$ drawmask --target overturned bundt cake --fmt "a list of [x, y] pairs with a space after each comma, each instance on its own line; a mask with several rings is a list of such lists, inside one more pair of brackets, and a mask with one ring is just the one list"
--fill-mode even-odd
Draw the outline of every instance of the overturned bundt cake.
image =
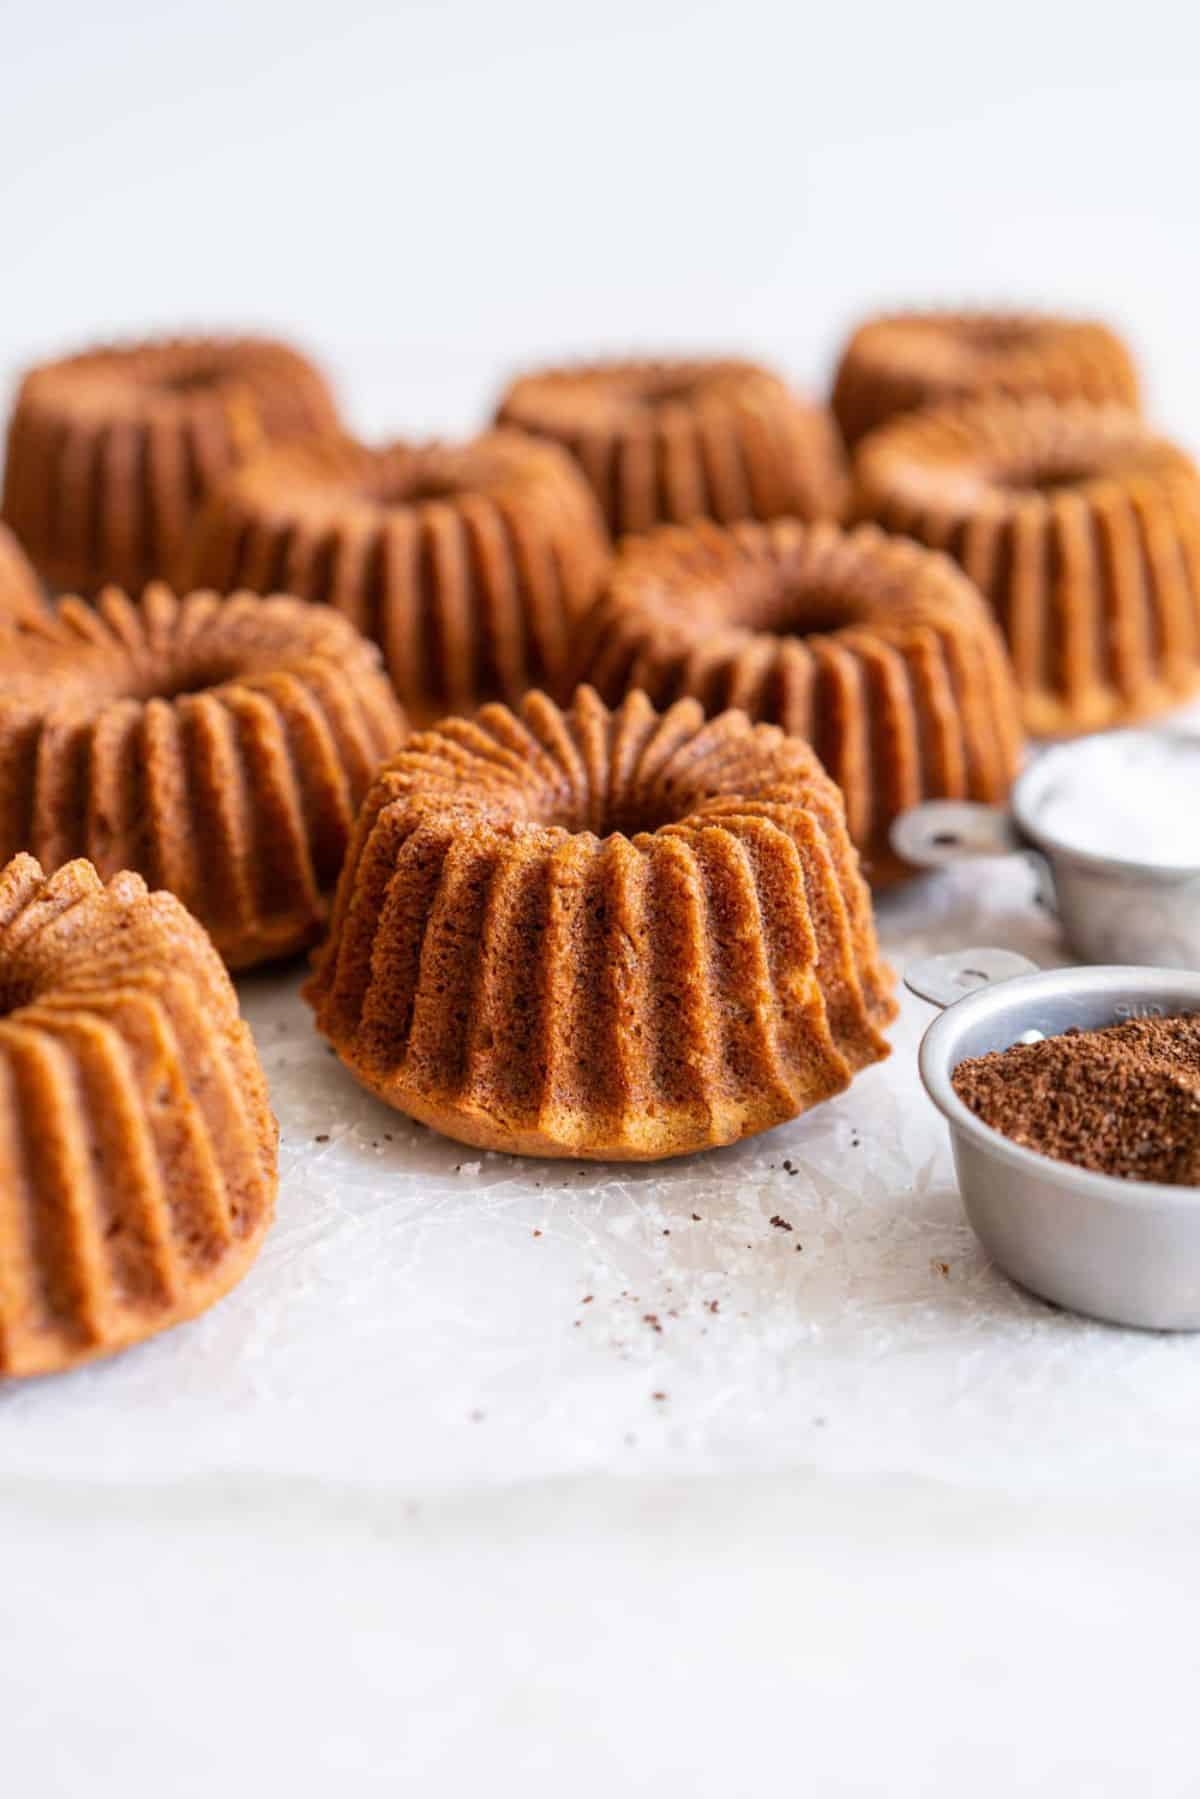
[[995, 802], [1007, 795], [1022, 753], [1019, 705], [1003, 644], [981, 597], [948, 559], [865, 526], [846, 533], [834, 525], [779, 521], [766, 525], [666, 527], [622, 546], [604, 593], [581, 629], [577, 673], [610, 701], [636, 686], [661, 705], [691, 694], [712, 714], [732, 706], [808, 739], [844, 796], [849, 830], [877, 887], [909, 873], [889, 849], [889, 828], [899, 813], [929, 798], [958, 798]]
[[861, 505], [884, 525], [951, 553], [987, 598], [1011, 649], [1028, 729], [1036, 735], [1061, 736], [1127, 724], [1178, 705], [1200, 686], [1200, 473], [1185, 452], [1153, 434], [1136, 416], [1121, 408], [998, 399], [973, 402], [894, 422], [863, 442], [857, 460]]
[[90, 595], [109, 582], [137, 592], [148, 579], [175, 575], [181, 549], [199, 503], [234, 463], [265, 442], [336, 429], [336, 410], [325, 380], [310, 361], [285, 345], [261, 339], [199, 337], [98, 348], [33, 368], [20, 384], [9, 427], [2, 511], [46, 581], [58, 589]]
[[401, 701], [416, 722], [431, 723], [446, 713], [468, 712], [490, 697], [516, 698], [534, 684], [560, 684], [577, 620], [596, 594], [610, 551], [592, 495], [565, 454], [515, 433], [494, 432], [464, 443], [368, 447], [343, 438], [271, 451], [246, 463], [223, 485], [197, 526], [188, 567], [196, 585], [286, 591], [338, 608], [382, 647], [387, 668]]
[[659, 713], [637, 692], [612, 713], [585, 687], [564, 714], [543, 693], [526, 696], [518, 715], [499, 705], [417, 736], [383, 769], [362, 811], [338, 890], [331, 930], [307, 991], [320, 1027], [350, 1071], [383, 1099], [460, 1141], [519, 1153], [621, 1159], [654, 1159], [723, 1144], [772, 1126], [843, 1090], [855, 1072], [888, 1053], [880, 1030], [894, 1014], [890, 974], [879, 961], [868, 894], [846, 833], [842, 801], [807, 745], [733, 711], [708, 722], [693, 700]]
[[514, 380], [500, 401], [496, 419], [560, 444], [573, 455], [596, 492], [614, 534], [641, 532], [660, 522], [682, 522], [702, 516], [722, 521], [790, 515], [807, 518], [839, 515], [847, 498], [844, 453], [829, 411], [797, 394], [769, 371], [743, 361], [670, 359], [583, 364], [527, 374]]
[[1121, 339], [1102, 323], [1028, 312], [966, 312], [936, 311], [892, 314], [871, 319], [857, 328], [843, 351], [835, 377], [833, 408], [847, 441], [853, 445], [867, 433], [895, 415], [953, 400], [996, 393], [1016, 397], [1044, 395], [1058, 401], [1113, 402], [1135, 408], [1138, 402], [1138, 379], [1133, 359]]
[[201, 1312], [232, 1287], [252, 1263], [272, 1217], [276, 1183], [276, 1131], [259, 1062], [228, 978], [202, 929], [170, 894], [148, 892], [139, 876], [122, 872], [106, 887], [91, 864], [76, 860], [47, 878], [34, 858], [20, 854], [0, 874], [0, 1377], [59, 1371], [130, 1345]]
[[107, 589], [95, 609], [69, 598], [36, 623], [0, 634], [0, 862], [27, 849], [52, 870], [77, 857], [88, 856], [106, 877], [130, 867], [178, 896], [205, 925], [228, 963], [237, 968], [298, 951], [322, 929], [355, 814], [381, 760], [400, 743], [404, 725], [376, 652], [337, 614], [290, 598], [196, 593], [179, 600], [164, 585], [150, 585], [139, 602]]
[[36, 573], [15, 537], [4, 525], [0, 524], [0, 628], [15, 621], [38, 618], [45, 609], [44, 595]]

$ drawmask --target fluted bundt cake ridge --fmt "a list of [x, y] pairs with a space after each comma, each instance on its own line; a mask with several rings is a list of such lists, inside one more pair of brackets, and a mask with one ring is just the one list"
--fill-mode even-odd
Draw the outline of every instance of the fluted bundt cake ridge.
[[44, 596], [36, 573], [12, 532], [0, 523], [0, 625], [40, 617], [45, 609]]
[[1005, 796], [1018, 768], [1021, 744], [1017, 699], [1002, 643], [980, 597], [949, 560], [865, 526], [848, 533], [831, 524], [742, 524], [726, 529], [701, 521], [689, 527], [666, 527], [625, 544], [614, 563], [605, 593], [581, 629], [577, 672], [611, 701], [631, 687], [641, 687], [660, 706], [686, 694], [698, 698], [711, 714], [732, 706], [808, 739], [845, 798], [849, 829], [876, 887], [909, 873], [889, 850], [889, 827], [900, 812], [928, 798], [965, 798], [994, 803]]
[[1123, 408], [1000, 399], [974, 401], [895, 421], [863, 442], [856, 463], [861, 507], [887, 527], [949, 552], [986, 597], [1009, 645], [1031, 733], [1058, 736], [1133, 723], [1178, 705], [1200, 686], [1200, 473], [1190, 458]]
[[106, 876], [130, 867], [178, 895], [205, 924], [230, 965], [242, 967], [306, 947], [321, 929], [358, 805], [383, 757], [398, 747], [404, 726], [375, 650], [338, 614], [286, 597], [176, 595], [153, 583], [137, 602], [110, 588], [93, 608], [71, 598], [19, 630], [0, 634], [0, 860], [29, 849], [50, 869], [87, 855]]
[[232, 475], [199, 521], [188, 566], [195, 583], [220, 588], [282, 589], [337, 608], [382, 647], [386, 666], [404, 706], [416, 721], [428, 723], [449, 712], [468, 712], [488, 697], [516, 698], [531, 685], [560, 683], [575, 622], [594, 597], [610, 554], [601, 519], [588, 488], [564, 453], [514, 432], [492, 432], [465, 443], [395, 444], [375, 449], [343, 438], [309, 442], [255, 457]]
[[794, 393], [779, 377], [754, 364], [733, 359], [667, 358], [587, 363], [524, 374], [511, 383], [497, 408], [497, 420], [560, 444], [575, 457], [597, 495], [614, 534], [641, 532], [658, 523], [705, 516], [724, 521], [792, 515], [808, 518], [839, 515], [847, 499], [845, 459], [837, 432], [827, 409]]
[[855, 1072], [887, 1053], [881, 1029], [894, 1013], [890, 976], [878, 958], [868, 896], [846, 834], [842, 801], [807, 745], [733, 711], [707, 723], [698, 704], [686, 701], [660, 714], [637, 692], [611, 713], [589, 688], [563, 713], [544, 693], [527, 696], [516, 714], [498, 704], [414, 738], [382, 771], [362, 811], [339, 886], [331, 928], [307, 991], [321, 1029], [359, 1080], [392, 1104], [461, 1141], [528, 1154], [641, 1159], [679, 1154], [734, 1140], [783, 1121], [844, 1088]]
[[835, 379], [833, 408], [850, 445], [893, 416], [939, 404], [989, 393], [1020, 397], [1043, 395], [1057, 401], [1111, 402], [1137, 408], [1138, 380], [1132, 357], [1121, 339], [1103, 323], [1036, 312], [975, 310], [895, 313], [872, 318], [858, 327], [843, 350]]
[[34, 858], [20, 854], [0, 874], [0, 1377], [57, 1371], [105, 1355], [198, 1314], [235, 1284], [255, 1258], [273, 1212], [276, 1180], [276, 1133], [259, 1064], [228, 977], [200, 926], [170, 894], [149, 894], [141, 877], [123, 872], [106, 887], [90, 863], [74, 861], [47, 878]]
[[183, 545], [201, 500], [234, 463], [263, 443], [336, 429], [336, 410], [324, 378], [309, 360], [282, 343], [251, 337], [193, 337], [107, 345], [38, 366], [27, 373], [18, 391], [9, 427], [2, 510], [44, 578], [57, 589], [91, 595], [108, 582], [135, 591], [153, 577], [175, 577]]

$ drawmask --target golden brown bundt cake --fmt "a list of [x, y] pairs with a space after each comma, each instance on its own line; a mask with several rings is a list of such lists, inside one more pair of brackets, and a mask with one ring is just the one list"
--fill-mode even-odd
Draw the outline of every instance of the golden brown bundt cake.
[[0, 874], [0, 1377], [57, 1371], [115, 1351], [202, 1312], [237, 1282], [255, 1258], [274, 1211], [277, 1136], [258, 1059], [227, 976], [201, 927], [170, 894], [148, 892], [140, 876], [122, 872], [106, 887], [90, 863], [75, 860], [47, 878], [34, 858], [20, 854]]
[[895, 415], [947, 401], [994, 393], [1018, 397], [1044, 395], [1059, 401], [1115, 402], [1136, 409], [1139, 384], [1133, 358], [1119, 337], [1103, 324], [1033, 312], [903, 312], [870, 319], [857, 329], [842, 353], [835, 379], [833, 407], [847, 441], [853, 445], [868, 432]]
[[576, 458], [599, 498], [614, 535], [645, 531], [660, 522], [683, 522], [703, 515], [721, 521], [791, 515], [807, 518], [840, 515], [847, 495], [844, 453], [829, 411], [797, 395], [772, 373], [744, 361], [670, 359], [585, 364], [527, 374], [512, 383], [498, 405], [497, 420], [559, 443]]
[[202, 920], [230, 966], [241, 967], [294, 952], [311, 942], [322, 927], [357, 809], [381, 761], [402, 741], [403, 723], [374, 649], [335, 613], [290, 598], [196, 593], [179, 600], [163, 585], [150, 585], [138, 603], [107, 589], [94, 609], [73, 598], [48, 611], [44, 622], [0, 634], [0, 862], [26, 848], [51, 869], [86, 854], [106, 877], [129, 867], [176, 894]]
[[455, 1139], [516, 1153], [647, 1160], [721, 1145], [777, 1124], [845, 1088], [855, 1072], [888, 1053], [880, 1030], [894, 1014], [890, 974], [879, 961], [868, 894], [846, 833], [842, 801], [807, 745], [733, 711], [707, 723], [695, 701], [658, 713], [640, 692], [611, 712], [585, 687], [564, 714], [543, 693], [526, 696], [518, 715], [499, 705], [417, 736], [383, 770], [364, 806], [338, 890], [331, 932], [307, 991], [320, 1027], [351, 1071], [378, 1096]]
[[809, 740], [845, 797], [848, 825], [872, 883], [879, 887], [910, 872], [891, 853], [888, 830], [899, 812], [932, 797], [1001, 801], [1017, 772], [1021, 751], [1020, 708], [1002, 642], [981, 598], [949, 560], [865, 526], [847, 533], [832, 525], [777, 521], [767, 525], [666, 527], [626, 544], [618, 554], [604, 595], [581, 628], [577, 672], [611, 702], [632, 687], [643, 688], [659, 706], [686, 695], [697, 697], [711, 714], [733, 705]]
[[1067, 735], [1129, 723], [1177, 705], [1200, 685], [1200, 475], [1191, 459], [1124, 409], [1001, 400], [979, 401], [893, 422], [862, 444], [857, 462], [862, 507], [888, 527], [953, 554], [989, 601], [1012, 652], [1028, 730], [1040, 736]]
[[461, 444], [365, 446], [346, 439], [315, 441], [267, 453], [244, 464], [221, 488], [196, 529], [189, 566], [194, 583], [221, 588], [282, 589], [338, 608], [383, 648], [385, 665], [413, 721], [429, 723], [448, 712], [468, 712], [490, 697], [516, 698], [534, 684], [560, 683], [576, 621], [594, 597], [609, 557], [609, 546], [593, 497], [567, 456], [515, 433], [494, 432]]
[[45, 611], [45, 600], [37, 574], [14, 536], [4, 525], [0, 523], [0, 626], [22, 619], [37, 619]]
[[150, 578], [174, 575], [181, 548], [200, 501], [235, 462], [262, 443], [336, 428], [336, 410], [325, 379], [308, 360], [283, 344], [258, 339], [200, 337], [99, 348], [36, 367], [22, 380], [10, 422], [2, 512], [47, 582], [59, 589], [91, 595], [109, 581], [136, 592]]

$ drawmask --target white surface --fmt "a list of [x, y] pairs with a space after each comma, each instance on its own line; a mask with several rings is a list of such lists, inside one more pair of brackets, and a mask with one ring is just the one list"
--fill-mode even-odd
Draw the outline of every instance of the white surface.
[[[892, 1059], [807, 1118], [732, 1150], [657, 1167], [613, 1169], [482, 1156], [430, 1135], [363, 1095], [325, 1052], [287, 974], [242, 983], [283, 1126], [280, 1220], [248, 1281], [204, 1319], [104, 1366], [0, 1392], [0, 1714], [20, 1794], [160, 1792], [209, 1795], [237, 1759], [233, 1790], [560, 1793], [736, 1794], [774, 1790], [784, 1768], [814, 1792], [1182, 1794], [1195, 1790], [1188, 1703], [1197, 1668], [1200, 1339], [1122, 1332], [1060, 1313], [1018, 1292], [988, 1266], [962, 1218], [941, 1123], [918, 1089], [912, 1052], [931, 1009], [906, 995]], [[1058, 943], [1020, 864], [985, 864], [926, 882], [884, 905], [884, 937], [897, 964], [932, 946], [996, 941], [1054, 961]], [[1096, 1690], [1116, 1684], [1121, 1703], [1098, 1707]]]
[[[18, 1799], [337, 1793], [726, 1796], [775, 1794], [1183, 1796], [1195, 1791], [1195, 1620], [1200, 1582], [1200, 1342], [1125, 1334], [1050, 1312], [989, 1271], [961, 1220], [941, 1127], [917, 1091], [911, 1056], [925, 1009], [907, 1001], [893, 1060], [833, 1105], [768, 1139], [688, 1165], [605, 1176], [477, 1158], [412, 1129], [363, 1098], [318, 1047], [288, 979], [245, 985], [285, 1127], [281, 1219], [251, 1279], [207, 1319], [101, 1369], [0, 1394], [0, 1783]], [[891, 300], [1023, 299], [1098, 310], [1127, 328], [1144, 359], [1154, 411], [1185, 443], [1200, 444], [1195, 165], [1199, 14], [1170, 0], [1123, 9], [1022, 0], [985, 15], [939, 0], [894, 7], [783, 7], [776, 0], [442, 3], [13, 0], [1, 6], [0, 211], [6, 255], [0, 364], [6, 369], [101, 334], [193, 323], [271, 326], [308, 343], [338, 371], [351, 418], [369, 434], [470, 429], [511, 367], [552, 351], [694, 345], [755, 351], [815, 386], [854, 315]], [[895, 954], [985, 940], [1053, 954], [1018, 871], [979, 870], [922, 887], [886, 909]]]
[[100, 334], [212, 321], [272, 325], [309, 343], [339, 370], [353, 416], [372, 432], [470, 427], [514, 364], [572, 350], [686, 345], [754, 351], [817, 383], [854, 315], [888, 301], [1023, 299], [1098, 309], [1126, 327], [1144, 358], [1156, 411], [1185, 441], [1200, 442], [1195, 166], [1200, 10], [1179, 0], [1142, 0], [1135, 10], [1075, 0], [1014, 0], [978, 16], [951, 0], [817, 6], [770, 0], [392, 0], [41, 0], [1, 4], [0, 217], [6, 244], [2, 358], [14, 364]]

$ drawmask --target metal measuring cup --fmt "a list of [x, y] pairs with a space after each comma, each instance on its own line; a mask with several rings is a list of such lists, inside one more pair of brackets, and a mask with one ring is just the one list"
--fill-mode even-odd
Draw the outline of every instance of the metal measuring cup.
[[[975, 858], [1022, 854], [1032, 861], [1039, 876], [1039, 898], [1056, 911], [1071, 950], [1084, 962], [1200, 969], [1200, 866], [1183, 868], [1117, 856], [1102, 856], [1078, 849], [1049, 834], [1037, 820], [1041, 802], [1081, 744], [1066, 744], [1044, 751], [1016, 782], [1008, 809], [961, 802], [930, 802], [901, 815], [890, 831], [895, 852], [915, 868], [936, 868]], [[1126, 740], [1147, 737], [1147, 732], [1121, 733]]]
[[919, 1052], [920, 1075], [928, 1095], [948, 1122], [960, 1190], [969, 1221], [994, 1262], [1021, 1286], [1061, 1306], [1118, 1324], [1173, 1330], [1200, 1329], [1200, 1188], [1144, 1183], [1084, 1170], [1020, 1146], [980, 1120], [958, 1097], [951, 1082], [955, 1068], [966, 1059], [1074, 1028], [1088, 1031], [1136, 1017], [1200, 1013], [1200, 974], [1155, 968], [1111, 966], [1038, 971], [1028, 960], [1003, 949], [971, 949], [921, 960], [904, 972], [910, 990], [945, 1010], [927, 1030]]

